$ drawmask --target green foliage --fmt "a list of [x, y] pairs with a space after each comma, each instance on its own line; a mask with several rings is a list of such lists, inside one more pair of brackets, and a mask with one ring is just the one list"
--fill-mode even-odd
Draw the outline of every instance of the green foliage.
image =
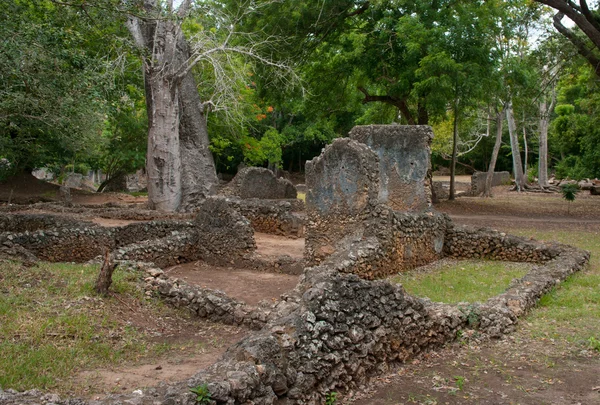
[[[92, 153], [98, 145], [98, 135], [103, 121], [103, 89], [108, 86], [106, 76], [108, 66], [104, 57], [92, 46], [104, 33], [99, 34], [97, 27], [90, 27], [72, 8], [59, 6], [50, 1], [42, 0], [34, 3], [24, 0], [2, 2], [3, 13], [0, 17], [0, 35], [3, 39], [0, 50], [0, 75], [3, 91], [0, 101], [0, 154], [11, 162], [13, 169], [34, 168], [52, 162], [68, 163], [79, 160]], [[106, 45], [106, 39], [102, 37], [103, 45]], [[112, 21], [113, 26], [119, 21]]]
[[590, 349], [600, 352], [600, 339], [598, 339], [593, 336], [591, 336], [588, 340], [588, 342]]
[[577, 184], [573, 184], [569, 183], [567, 184], [562, 184], [560, 187], [562, 195], [563, 198], [569, 202], [573, 202], [575, 200], [576, 196], [579, 191], [579, 188]]
[[196, 395], [196, 402], [200, 404], [206, 404], [210, 403], [211, 399], [211, 394], [208, 388], [208, 384], [203, 384], [196, 387], [190, 389], [191, 392]]
[[332, 392], [327, 393], [325, 397], [325, 404], [328, 405], [332, 405], [336, 404], [338, 395], [338, 393], [334, 391], [330, 391]]
[[461, 391], [463, 390], [466, 379], [464, 376], [454, 376], [454, 378], [457, 388]]

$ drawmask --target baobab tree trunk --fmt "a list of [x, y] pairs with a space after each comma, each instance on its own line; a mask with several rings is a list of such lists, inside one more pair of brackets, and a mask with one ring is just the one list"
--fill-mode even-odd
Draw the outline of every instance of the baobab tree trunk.
[[506, 106], [506, 114], [510, 138], [512, 156], [513, 158], [513, 171], [517, 190], [521, 191], [526, 187], [519, 147], [517, 131], [512, 104], [510, 100]]
[[151, 59], [145, 62], [146, 93], [150, 116], [149, 121], [147, 151], [146, 168], [148, 179], [148, 200], [149, 208], [165, 211], [174, 211], [178, 209], [181, 203], [181, 161], [179, 147], [179, 104], [178, 85], [175, 74], [177, 67], [174, 63], [177, 55], [177, 42], [181, 32], [180, 27], [173, 21], [165, 19], [156, 21], [135, 33], [143, 37], [142, 41], [147, 47], [151, 45]]
[[[192, 70], [184, 76], [179, 84], [179, 101], [180, 115], [179, 130], [182, 185], [181, 193], [182, 197], [180, 210], [186, 211], [196, 206], [198, 202], [215, 193], [218, 182], [213, 156], [209, 148], [209, 138], [205, 111], [201, 101]], [[182, 34], [177, 47], [179, 63], [184, 63], [189, 56], [189, 47]]]
[[148, 147], [146, 164], [148, 179], [148, 192], [149, 208], [167, 211], [185, 210], [194, 206], [197, 201], [213, 193], [218, 182], [212, 155], [210, 151], [206, 119], [191, 69], [180, 78], [177, 74], [188, 62], [190, 54], [189, 49], [178, 22], [167, 19], [162, 19], [143, 21], [132, 16], [127, 25], [138, 46], [149, 54], [145, 59], [145, 88], [148, 117]]
[[503, 128], [503, 117], [504, 111], [502, 108], [497, 114], [495, 119], [496, 125], [496, 138], [486, 178], [485, 186], [483, 195], [486, 197], [492, 197], [492, 185], [493, 177], [498, 156], [501, 145]]

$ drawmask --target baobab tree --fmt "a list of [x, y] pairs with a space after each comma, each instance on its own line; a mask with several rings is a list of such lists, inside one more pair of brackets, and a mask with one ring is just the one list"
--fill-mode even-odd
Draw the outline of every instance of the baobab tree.
[[[141, 13], [128, 13], [127, 27], [140, 51], [143, 61], [148, 119], [147, 169], [149, 206], [153, 209], [168, 211], [185, 210], [194, 206], [197, 201], [213, 193], [217, 182], [215, 167], [209, 147], [206, 114], [213, 104], [212, 100], [201, 101], [192, 70], [198, 64], [205, 63], [212, 68], [214, 79], [223, 81], [226, 70], [224, 64], [232, 63], [230, 55], [238, 55], [290, 72], [286, 64], [277, 62], [260, 54], [259, 50], [269, 42], [251, 34], [236, 32], [237, 22], [251, 12], [256, 12], [269, 2], [259, 4], [251, 0], [245, 1], [236, 8], [238, 14], [227, 15], [213, 8], [209, 10], [212, 17], [219, 20], [218, 29], [202, 30], [188, 41], [185, 37], [182, 28], [183, 23], [197, 7], [192, 0], [184, 0], [177, 6], [174, 1], [144, 0]], [[233, 42], [240, 34], [244, 36], [245, 41]]]

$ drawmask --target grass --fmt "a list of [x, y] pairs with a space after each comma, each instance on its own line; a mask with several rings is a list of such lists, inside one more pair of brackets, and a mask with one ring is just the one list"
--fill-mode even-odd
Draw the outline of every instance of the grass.
[[574, 343], [581, 347], [589, 347], [596, 350], [592, 342], [600, 340], [600, 232], [570, 231], [541, 231], [530, 229], [514, 229], [513, 233], [533, 237], [540, 240], [554, 240], [573, 245], [591, 252], [590, 264], [588, 268], [572, 276], [567, 280], [541, 299], [538, 308], [526, 317], [527, 329], [533, 336], [548, 339], [560, 340], [566, 343]]
[[408, 292], [416, 296], [427, 297], [434, 301], [449, 303], [484, 301], [503, 292], [509, 285], [512, 279], [519, 278], [527, 273], [529, 266], [514, 263], [487, 261], [461, 261], [443, 264], [430, 271], [424, 272], [409, 272], [401, 274], [392, 278], [393, 282], [401, 283]]
[[[168, 345], [155, 343], [141, 332], [128, 325], [113, 310], [122, 304], [116, 297], [102, 298], [94, 296], [93, 285], [99, 266], [58, 263], [41, 263], [34, 267], [23, 267], [20, 263], [3, 261], [0, 265], [0, 388], [23, 390], [34, 388], [49, 389], [64, 392], [76, 389], [72, 377], [78, 370], [102, 367], [139, 360], [145, 356], [168, 352]], [[138, 274], [118, 269], [113, 276], [112, 291], [141, 299], [143, 294], [137, 287]], [[152, 313], [159, 317], [167, 309], [156, 302], [141, 300], [142, 305], [151, 306]]]
[[144, 197], [148, 196], [148, 192], [146, 191], [139, 191], [137, 192], [130, 192], [126, 193], [132, 196], [137, 197], [143, 196]]
[[302, 192], [297, 192], [297, 199], [299, 199], [305, 202], [306, 200], [306, 193]]

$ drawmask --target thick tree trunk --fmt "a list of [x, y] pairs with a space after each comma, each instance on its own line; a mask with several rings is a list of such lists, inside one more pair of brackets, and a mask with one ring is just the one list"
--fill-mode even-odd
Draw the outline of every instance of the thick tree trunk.
[[495, 123], [496, 121], [496, 138], [486, 178], [484, 193], [483, 192], [484, 197], [492, 197], [492, 182], [498, 155], [501, 146], [503, 129], [503, 117], [504, 111], [500, 110], [496, 116]]
[[[167, 211], [184, 210], [192, 208], [198, 201], [214, 193], [215, 188], [218, 183], [213, 157], [209, 149], [209, 141], [206, 120], [192, 71], [177, 79], [177, 73], [188, 61], [190, 55], [188, 45], [180, 29], [179, 22], [166, 19], [142, 21], [132, 18], [127, 24], [137, 44], [148, 53], [145, 63], [145, 88], [149, 127], [147, 161], [149, 208]], [[157, 5], [153, 3], [149, 5], [151, 9]]]
[[151, 90], [153, 113], [152, 123], [149, 127], [148, 136], [147, 159], [146, 166], [148, 178], [148, 197], [149, 208], [165, 211], [174, 211], [178, 209], [181, 203], [181, 165], [179, 145], [179, 114], [177, 90], [163, 75], [158, 72], [149, 78]]
[[510, 138], [512, 156], [513, 158], [513, 172], [515, 179], [516, 187], [518, 191], [522, 191], [525, 187], [525, 178], [524, 178], [522, 162], [520, 154], [518, 138], [516, 125], [514, 117], [514, 113], [511, 100], [506, 104], [506, 114]]
[[[182, 167], [181, 175], [182, 179], [182, 197], [180, 210], [186, 211], [197, 205], [199, 201], [215, 193], [218, 182], [213, 156], [209, 148], [209, 139], [205, 112], [200, 99], [193, 73], [191, 71], [183, 77], [179, 85], [179, 103], [180, 111], [179, 134], [180, 143], [179, 147]], [[182, 64], [189, 55], [189, 49], [184, 37], [181, 36], [178, 45], [178, 58]]]

